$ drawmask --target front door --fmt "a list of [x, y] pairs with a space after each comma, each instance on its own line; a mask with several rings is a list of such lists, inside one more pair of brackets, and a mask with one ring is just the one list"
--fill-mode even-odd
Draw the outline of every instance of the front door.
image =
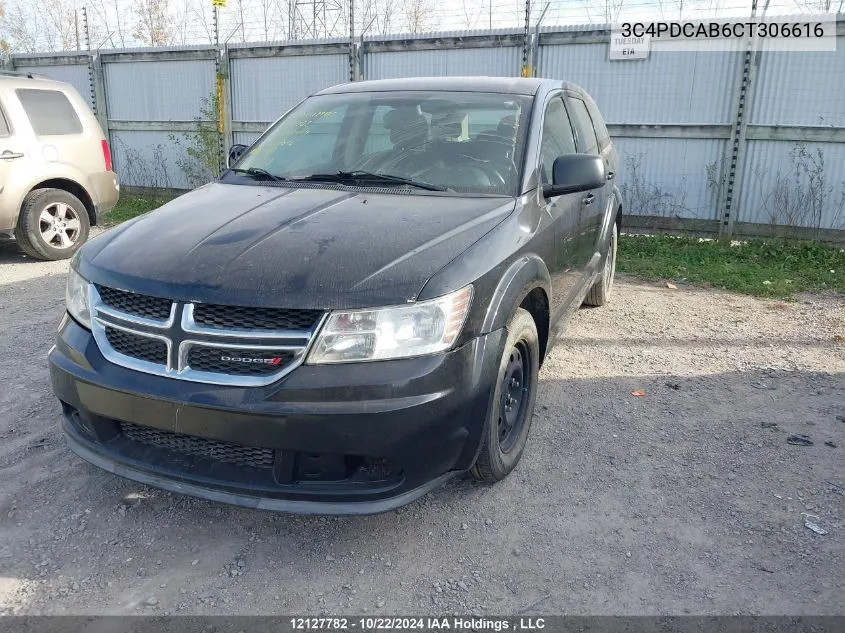
[[[553, 321], [559, 316], [581, 284], [583, 277], [583, 263], [578, 258], [576, 237], [579, 229], [579, 210], [581, 205], [582, 194], [574, 193], [549, 198], [545, 200], [545, 210], [552, 219], [555, 239], [555, 254], [550, 266], [552, 289], [551, 311]], [[575, 141], [571, 125], [564, 106], [562, 96], [558, 94], [547, 102], [544, 115], [540, 155], [540, 185], [551, 183], [554, 160], [558, 157], [576, 152]]]
[[[611, 187], [606, 182], [604, 186], [582, 193], [580, 229], [577, 241], [578, 259], [582, 262], [588, 277], [597, 271], [601, 260], [599, 240], [610, 196]], [[566, 101], [575, 134], [577, 151], [584, 154], [601, 155], [597, 135], [585, 101], [569, 93]], [[606, 173], [608, 169], [608, 159], [604, 156]]]

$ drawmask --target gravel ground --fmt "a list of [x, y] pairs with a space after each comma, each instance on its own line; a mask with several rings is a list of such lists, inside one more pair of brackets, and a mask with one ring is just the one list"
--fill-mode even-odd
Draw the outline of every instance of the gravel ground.
[[[714, 291], [621, 281], [610, 307], [580, 311], [541, 372], [541, 387], [529, 445], [519, 467], [507, 480], [489, 488], [462, 478], [399, 511], [368, 518], [310, 518], [243, 510], [153, 490], [91, 467], [66, 450], [59, 428], [60, 409], [50, 390], [45, 358], [63, 308], [65, 263], [33, 263], [10, 246], [0, 248], [0, 353], [0, 507], [0, 614], [267, 614], [271, 613], [682, 614], [845, 614], [845, 421], [845, 348], [833, 336], [845, 334], [845, 303], [841, 297], [805, 297], [790, 303], [766, 301]], [[822, 537], [804, 528], [802, 513], [812, 513], [828, 533]], [[809, 434], [813, 446], [787, 445], [788, 435]]]

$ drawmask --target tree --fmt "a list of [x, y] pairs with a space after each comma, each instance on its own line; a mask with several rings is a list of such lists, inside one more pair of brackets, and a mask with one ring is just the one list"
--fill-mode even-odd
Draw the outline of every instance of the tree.
[[78, 22], [73, 0], [43, 0], [35, 4], [16, 3], [5, 9], [0, 19], [0, 37], [7, 42], [10, 50], [28, 52], [72, 50], [82, 46], [81, 26]]
[[481, 16], [481, 9], [476, 1], [474, 2], [466, 0], [462, 0], [461, 7], [461, 11], [463, 15], [465, 28], [469, 30], [476, 29]]
[[424, 32], [434, 28], [433, 11], [432, 1], [428, 0], [404, 0], [403, 12], [407, 23], [407, 27], [409, 32], [414, 34]]
[[585, 0], [583, 1], [584, 9], [591, 24], [593, 21], [593, 8], [600, 12], [600, 19], [603, 24], [617, 24], [626, 0], [605, 0], [600, 4], [596, 4]]
[[818, 14], [821, 13], [828, 13], [835, 10], [838, 13], [842, 13], [845, 6], [845, 0], [798, 0], [797, 5], [802, 9], [808, 13]]
[[[10, 49], [9, 42], [4, 38], [4, 33], [0, 30], [0, 63], [5, 63], [8, 58]], [[0, 29], [2, 29], [3, 21], [5, 17], [5, 7], [2, 0], [0, 0]]]
[[137, 0], [134, 11], [137, 21], [136, 29], [133, 34], [135, 38], [141, 42], [150, 46], [162, 46], [172, 44], [174, 39], [174, 30], [169, 15], [169, 0]]

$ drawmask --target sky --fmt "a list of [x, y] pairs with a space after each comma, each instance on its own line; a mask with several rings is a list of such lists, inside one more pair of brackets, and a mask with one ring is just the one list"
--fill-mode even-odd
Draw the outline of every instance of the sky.
[[[0, 19], [0, 38], [8, 42], [13, 52], [33, 52], [84, 49], [86, 16], [91, 49], [148, 46], [152, 35], [174, 45], [209, 44], [215, 40], [212, 0], [13, 0], [0, 0], [0, 5], [5, 4], [5, 16]], [[516, 0], [355, 0], [355, 31], [370, 36], [401, 33], [524, 27], [526, 3]], [[291, 38], [291, 28], [296, 39], [332, 36], [348, 37], [349, 0], [253, 0], [226, 0], [226, 6], [218, 11], [220, 41], [239, 42], [277, 41]], [[588, 24], [628, 21], [744, 17], [750, 14], [751, 0], [553, 0], [543, 2], [534, 1], [529, 12], [534, 26], [542, 15], [542, 26]], [[845, 10], [845, 0], [769, 0], [768, 15], [803, 13], [833, 3], [833, 9]]]

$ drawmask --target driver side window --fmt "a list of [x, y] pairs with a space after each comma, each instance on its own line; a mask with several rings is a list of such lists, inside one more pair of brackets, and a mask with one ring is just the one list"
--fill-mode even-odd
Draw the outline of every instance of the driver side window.
[[543, 123], [543, 130], [541, 143], [540, 176], [542, 183], [551, 183], [554, 160], [559, 156], [576, 153], [575, 141], [570, 122], [561, 97], [556, 95], [547, 106]]

